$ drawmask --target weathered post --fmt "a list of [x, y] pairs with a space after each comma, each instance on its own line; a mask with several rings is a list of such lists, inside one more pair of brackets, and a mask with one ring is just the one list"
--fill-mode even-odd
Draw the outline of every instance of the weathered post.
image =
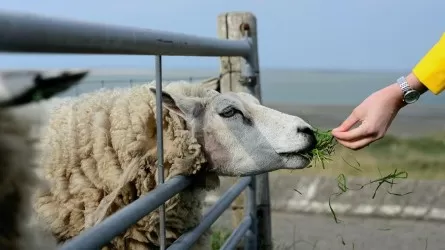
[[[256, 76], [253, 81], [249, 81], [249, 79], [242, 76], [243, 67], [245, 67], [245, 58], [241, 57], [220, 57], [220, 71], [221, 75], [220, 86], [221, 92], [233, 91], [236, 92], [247, 92], [254, 95], [261, 101], [261, 92], [257, 38], [257, 25], [256, 18], [252, 13], [246, 12], [230, 12], [228, 13], [223, 13], [218, 16], [218, 34], [219, 38], [228, 39], [242, 39], [247, 34], [251, 39], [253, 50], [249, 61]], [[272, 250], [271, 229], [271, 223], [268, 174], [256, 175], [256, 193], [257, 209], [256, 213], [257, 217], [257, 225], [258, 241], [257, 248], [263, 250]], [[232, 218], [233, 228], [239, 224], [243, 217], [242, 209], [244, 197], [240, 195], [232, 205], [232, 210], [233, 214]]]

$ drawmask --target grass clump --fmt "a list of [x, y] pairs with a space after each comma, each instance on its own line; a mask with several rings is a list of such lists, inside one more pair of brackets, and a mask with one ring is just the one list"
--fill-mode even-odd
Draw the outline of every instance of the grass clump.
[[317, 141], [317, 143], [315, 147], [311, 152], [313, 156], [312, 160], [312, 164], [308, 167], [316, 166], [319, 162], [322, 166], [324, 170], [325, 167], [325, 163], [331, 161], [332, 161], [332, 156], [334, 153], [337, 142], [331, 132], [331, 130], [321, 131], [322, 130], [317, 130], [316, 129], [315, 134]]

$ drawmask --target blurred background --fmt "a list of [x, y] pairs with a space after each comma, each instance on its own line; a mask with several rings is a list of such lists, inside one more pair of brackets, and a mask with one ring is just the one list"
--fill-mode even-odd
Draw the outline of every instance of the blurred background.
[[[213, 37], [217, 37], [216, 18], [220, 13], [228, 11], [249, 11], [257, 16], [262, 96], [265, 105], [287, 113], [300, 116], [320, 129], [331, 129], [340, 124], [360, 102], [373, 92], [395, 81], [399, 76], [407, 74], [430, 48], [436, 43], [445, 31], [445, 1], [433, 0], [390, 0], [339, 1], [305, 0], [237, 0], [214, 1], [196, 0], [131, 1], [103, 0], [88, 1], [17, 0], [1, 2], [0, 9], [12, 10], [81, 20], [147, 28]], [[445, 97], [427, 93], [416, 103], [401, 111], [385, 137], [366, 148], [356, 152], [337, 147], [335, 156], [324, 168], [319, 166], [297, 171], [279, 171], [269, 174], [273, 206], [273, 235], [277, 249], [345, 249], [445, 249], [445, 239], [441, 236], [445, 226], [445, 205], [443, 193], [445, 189]], [[0, 70], [35, 69], [86, 68], [93, 70], [83, 83], [60, 95], [73, 96], [101, 88], [126, 87], [154, 80], [154, 56], [107, 56], [0, 54]], [[398, 179], [398, 193], [389, 191], [390, 183], [385, 183], [373, 200], [371, 191], [366, 189], [348, 191], [338, 203], [352, 207], [341, 215], [342, 223], [335, 223], [331, 212], [309, 206], [304, 209], [290, 208], [289, 201], [326, 204], [338, 181], [338, 175], [344, 176], [353, 183], [364, 183], [399, 172], [406, 172], [407, 176]], [[189, 57], [163, 57], [164, 80], [199, 80], [219, 75], [219, 58]], [[231, 227], [230, 220], [222, 219], [216, 224], [215, 243]], [[283, 208], [278, 205], [285, 201], [289, 203]], [[359, 206], [369, 208], [360, 210]]]

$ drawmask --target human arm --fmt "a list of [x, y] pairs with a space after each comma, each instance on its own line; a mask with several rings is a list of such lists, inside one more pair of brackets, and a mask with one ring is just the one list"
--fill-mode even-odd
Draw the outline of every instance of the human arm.
[[[332, 133], [336, 138], [338, 142], [349, 148], [358, 150], [383, 137], [400, 109], [407, 105], [403, 99], [403, 93], [397, 82], [386, 87], [373, 93], [358, 106], [353, 111], [347, 119], [338, 127], [333, 129]], [[437, 95], [442, 92], [445, 87], [445, 32], [440, 39], [417, 64], [413, 69], [411, 73], [406, 76], [406, 81], [411, 88], [417, 90], [421, 95], [428, 90]], [[350, 129], [359, 122], [362, 123], [356, 128]]]

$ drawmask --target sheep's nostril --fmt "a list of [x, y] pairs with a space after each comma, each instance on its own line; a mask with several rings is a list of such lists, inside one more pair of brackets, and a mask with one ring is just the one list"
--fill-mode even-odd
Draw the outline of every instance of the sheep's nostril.
[[299, 127], [301, 128], [297, 128], [297, 132], [299, 133], [303, 133], [309, 135], [314, 135], [314, 131], [309, 127]]
[[303, 127], [297, 129], [297, 132], [305, 135], [308, 139], [308, 145], [305, 151], [310, 151], [314, 149], [316, 145], [317, 142], [315, 134], [313, 130], [309, 127]]

